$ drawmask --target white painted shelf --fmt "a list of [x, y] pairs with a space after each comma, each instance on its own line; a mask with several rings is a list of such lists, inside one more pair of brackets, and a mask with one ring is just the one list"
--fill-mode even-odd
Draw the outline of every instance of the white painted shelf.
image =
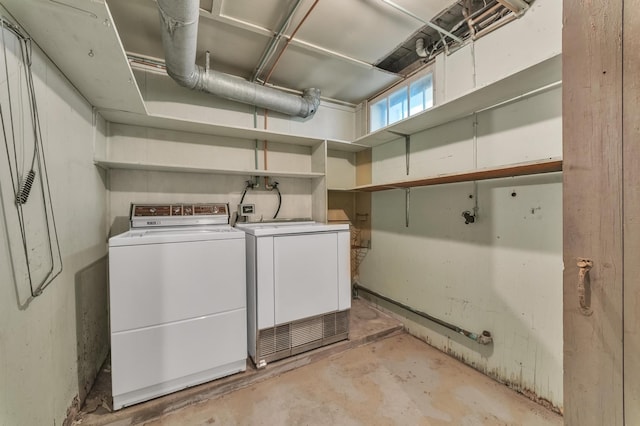
[[134, 162], [114, 161], [94, 159], [96, 165], [105, 169], [118, 169], [137, 170], [190, 173], [217, 174], [255, 176], [289, 177], [296, 178], [316, 178], [323, 177], [325, 173], [313, 172], [301, 172], [268, 170], [246, 170], [196, 167], [191, 166], [165, 165], [149, 163]]
[[488, 85], [473, 90], [459, 97], [429, 109], [384, 128], [354, 140], [354, 144], [373, 147], [401, 138], [399, 134], [410, 135], [459, 119], [521, 97], [541, 91], [561, 86], [562, 72], [562, 66], [561, 55], [557, 55], [531, 67]]
[[22, 0], [3, 0], [2, 4], [29, 34], [52, 61], [92, 105], [98, 108], [124, 109], [146, 114], [146, 107], [130, 67], [107, 3], [103, 1], [49, 1], [36, 3]]
[[[270, 142], [275, 142], [307, 146], [314, 146], [323, 143], [326, 139], [317, 138], [274, 132], [268, 130], [213, 124], [194, 120], [180, 119], [173, 117], [154, 114], [138, 114], [125, 111], [107, 110], [100, 110], [99, 113], [109, 122], [160, 129], [211, 135], [252, 140], [266, 140]], [[365, 146], [341, 140], [328, 140], [329, 149], [333, 149], [345, 151], [358, 151], [368, 148]]]
[[327, 140], [327, 148], [330, 150], [344, 151], [353, 152], [358, 152], [369, 148], [368, 146], [352, 142], [336, 140]]
[[324, 142], [324, 139], [298, 136], [273, 132], [266, 130], [213, 124], [194, 120], [180, 119], [174, 117], [152, 114], [147, 115], [132, 113], [124, 111], [106, 110], [100, 110], [99, 113], [108, 121], [116, 123], [126, 124], [168, 130], [214, 135], [218, 136], [253, 140], [254, 139], [308, 146], [313, 146]]
[[[473, 90], [459, 97], [434, 107], [353, 141], [336, 140], [326, 139], [327, 149], [356, 152], [400, 138], [399, 134], [410, 135], [456, 120], [509, 101], [561, 85], [561, 55], [557, 55], [494, 83]], [[144, 114], [108, 109], [100, 109], [99, 113], [109, 122], [133, 125], [153, 128], [252, 140], [259, 140], [307, 146], [316, 146], [323, 143], [325, 139], [270, 131], [245, 127], [222, 125], [155, 114]]]

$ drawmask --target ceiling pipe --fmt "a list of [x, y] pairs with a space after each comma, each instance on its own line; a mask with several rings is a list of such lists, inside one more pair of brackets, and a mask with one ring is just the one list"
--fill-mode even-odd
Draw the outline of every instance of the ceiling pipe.
[[428, 53], [425, 48], [424, 43], [424, 38], [420, 38], [416, 40], [416, 53], [419, 57], [423, 57], [423, 58], [428, 56]]
[[513, 12], [514, 14], [519, 15], [523, 14], [526, 10], [530, 7], [528, 3], [523, 0], [497, 0], [497, 2], [501, 4], [505, 7]]
[[267, 83], [285, 51], [288, 47], [291, 42], [294, 38], [298, 31], [304, 23], [316, 6], [319, 0], [315, 0], [311, 7], [308, 10], [294, 30], [291, 35], [287, 40], [284, 46], [278, 55], [273, 64], [264, 81], [264, 83]]
[[437, 25], [432, 22], [423, 20], [423, 19], [401, 6], [397, 4], [390, 0], [381, 0], [385, 3], [399, 11], [413, 18], [437, 31], [442, 35], [446, 36], [458, 43], [462, 43], [464, 41], [452, 33]]
[[476, 31], [474, 27], [474, 22], [470, 15], [471, 15], [471, 0], [467, 0], [465, 4], [462, 8], [462, 13], [464, 18], [467, 23], [469, 30], [470, 35], [472, 39], [474, 39]]
[[202, 91], [227, 99], [248, 104], [294, 116], [305, 118], [312, 116], [316, 111], [320, 102], [320, 90], [312, 88], [304, 90], [302, 96], [294, 95], [247, 81], [241, 78], [203, 68], [195, 64], [199, 10], [199, 0], [176, 1], [172, 0], [157, 0], [160, 17], [162, 40], [168, 74], [179, 84], [190, 89]]
[[283, 36], [285, 31], [289, 25], [292, 18], [295, 13], [299, 7], [303, 0], [297, 0], [294, 6], [289, 12], [285, 18], [283, 23], [278, 31], [271, 39], [269, 44], [263, 53], [257, 65], [251, 78], [251, 82], [255, 82], [258, 77], [261, 73], [266, 63], [271, 57], [276, 46]]

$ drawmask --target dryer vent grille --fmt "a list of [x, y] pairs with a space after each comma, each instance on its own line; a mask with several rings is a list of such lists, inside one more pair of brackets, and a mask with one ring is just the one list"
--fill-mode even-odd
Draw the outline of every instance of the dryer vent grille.
[[346, 310], [309, 318], [281, 325], [271, 328], [260, 330], [258, 334], [256, 363], [263, 361], [267, 362], [293, 355], [348, 338], [349, 326], [349, 310]]

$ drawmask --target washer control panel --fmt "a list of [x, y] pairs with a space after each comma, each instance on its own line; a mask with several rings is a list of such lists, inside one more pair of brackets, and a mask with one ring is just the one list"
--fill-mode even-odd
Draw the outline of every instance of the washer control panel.
[[131, 204], [130, 217], [131, 228], [136, 228], [166, 226], [183, 226], [221, 224], [229, 224], [229, 213], [228, 204], [222, 203], [203, 203], [193, 204], [189, 203], [155, 204], [135, 204]]

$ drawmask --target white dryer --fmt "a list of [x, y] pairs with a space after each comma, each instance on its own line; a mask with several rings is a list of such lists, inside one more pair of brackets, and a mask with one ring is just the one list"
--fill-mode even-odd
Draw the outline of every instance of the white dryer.
[[348, 338], [351, 299], [350, 264], [350, 236], [348, 224], [325, 224], [310, 221], [306, 222], [286, 222], [235, 224], [246, 233], [247, 258], [248, 342], [249, 354], [258, 367], [264, 366], [268, 362]]
[[229, 225], [229, 212], [227, 204], [196, 204], [138, 205], [131, 206], [131, 230], [109, 239], [109, 265], [112, 383], [113, 407], [117, 409], [197, 384], [245, 370], [247, 353], [246, 334], [245, 235]]

